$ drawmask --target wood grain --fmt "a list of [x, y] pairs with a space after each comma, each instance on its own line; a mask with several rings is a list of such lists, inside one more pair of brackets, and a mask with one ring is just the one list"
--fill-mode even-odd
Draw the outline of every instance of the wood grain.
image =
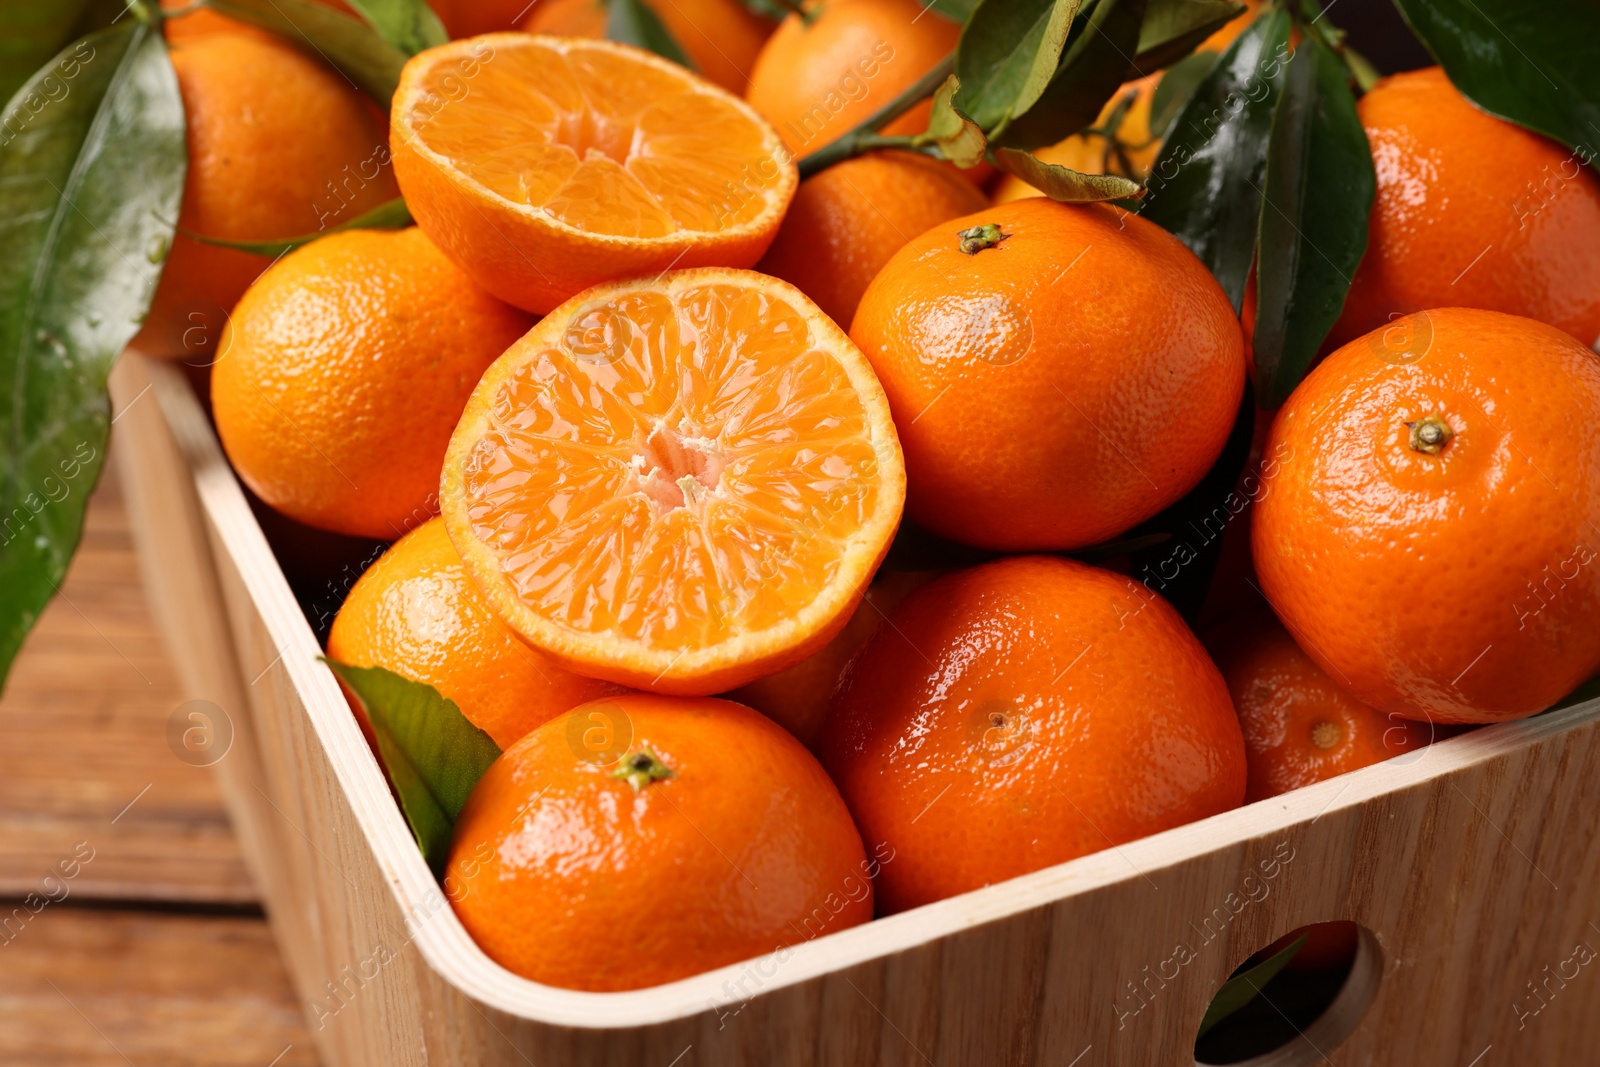
[[10, 1067], [148, 1067], [313, 1067], [318, 1061], [263, 920], [251, 918], [104, 911], [51, 904], [0, 950], [0, 1062]]
[[167, 719], [185, 699], [144, 597], [116, 472], [110, 466], [90, 502], [83, 542], [58, 596], [45, 611], [17, 660], [0, 704], [0, 898], [18, 898], [39, 888], [39, 881], [80, 842], [90, 842], [96, 853], [70, 887], [79, 898], [247, 903], [258, 899], [230, 829], [213, 774], [175, 758], [166, 740]]
[[[341, 1065], [636, 1067], [1063, 1067], [1188, 1067], [1203, 1010], [1228, 974], [1254, 951], [1305, 923], [1351, 918], [1366, 928], [1354, 978], [1332, 1008], [1295, 1043], [1255, 1063], [1291, 1067], [1316, 1064], [1449, 1067], [1591, 1062], [1600, 1031], [1600, 797], [1600, 701], [1459, 736], [1419, 753], [997, 885], [657, 989], [592, 995], [536, 985], [498, 968], [471, 942], [426, 869], [260, 530], [187, 386], [167, 367], [124, 361], [123, 394], [153, 382], [163, 423], [150, 413], [135, 425], [148, 461], [139, 468], [173, 500], [181, 484], [195, 487], [191, 499], [153, 518], [151, 572], [221, 600], [172, 614], [177, 636], [240, 701], [229, 706], [247, 750], [219, 765], [235, 820], [245, 831], [293, 980], [324, 1025], [316, 1033], [326, 1063]], [[194, 582], [187, 568], [200, 557], [213, 561], [216, 583]], [[193, 620], [225, 614], [227, 638]]]

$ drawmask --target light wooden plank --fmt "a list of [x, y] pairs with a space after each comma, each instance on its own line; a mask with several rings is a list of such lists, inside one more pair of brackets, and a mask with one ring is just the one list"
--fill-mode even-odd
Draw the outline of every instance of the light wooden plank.
[[10, 1067], [148, 1067], [315, 1067], [318, 1061], [298, 1004], [278, 962], [266, 923], [258, 918], [106, 911], [51, 904], [0, 946], [0, 1062]]

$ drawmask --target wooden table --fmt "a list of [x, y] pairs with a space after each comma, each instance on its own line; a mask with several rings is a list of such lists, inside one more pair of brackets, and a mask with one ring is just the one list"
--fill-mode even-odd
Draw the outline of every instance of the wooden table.
[[46, 611], [14, 667], [0, 706], [0, 1062], [10, 1067], [179, 1067], [302, 1067], [318, 1063], [303, 1016], [285, 975], [209, 770], [180, 761], [167, 744], [168, 720], [185, 699], [148, 609], [112, 463], [90, 503], [85, 539], [60, 594]]

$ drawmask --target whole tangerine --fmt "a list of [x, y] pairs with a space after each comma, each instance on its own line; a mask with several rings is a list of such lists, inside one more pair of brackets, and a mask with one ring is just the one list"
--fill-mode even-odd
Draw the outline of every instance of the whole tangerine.
[[173, 41], [169, 50], [184, 105], [189, 162], [178, 226], [150, 312], [133, 345], [148, 354], [177, 358], [214, 357], [228, 316], [250, 283], [273, 263], [272, 257], [206, 243], [188, 235], [248, 242], [298, 237], [349, 221], [397, 196], [385, 133], [363, 97], [338, 75], [283, 40], [267, 34], [203, 30]]
[[1223, 678], [1175, 611], [1145, 586], [1121, 575], [1057, 557], [1009, 557], [938, 579], [904, 600], [846, 670], [824, 730], [822, 756], [868, 843], [883, 843], [894, 859], [884, 863], [876, 881], [880, 913], [896, 912], [1014, 877], [1236, 807], [1245, 795], [1245, 748]]
[[415, 227], [400, 231], [355, 230], [330, 235], [290, 253], [268, 270], [241, 299], [223, 336], [222, 353], [212, 373], [212, 398], [218, 433], [238, 475], [267, 504], [306, 525], [341, 533], [392, 539], [438, 512], [439, 477], [451, 433], [481, 373], [533, 323], [529, 317], [483, 292]]
[[[961, 30], [954, 22], [931, 11], [918, 0], [816, 0], [802, 13], [791, 13], [773, 33], [758, 56], [745, 98], [777, 128], [787, 148], [797, 156], [810, 155], [850, 131], [933, 69], [954, 50]], [[914, 134], [927, 130], [932, 101], [922, 101], [882, 128], [885, 135]]]
[[1546, 709], [1600, 669], [1600, 437], [1600, 357], [1557, 328], [1493, 311], [1449, 308], [1408, 316], [1334, 352], [1301, 383], [1275, 418], [1267, 449], [1281, 461], [1264, 480], [1252, 530], [1254, 562], [1265, 594], [1306, 652], [1350, 693], [1382, 712], [1446, 723], [1476, 723], [1518, 718]]
[[1435, 737], [1435, 726], [1384, 714], [1356, 699], [1319, 668], [1270, 613], [1264, 611], [1220, 625], [1207, 642], [1225, 679], [1243, 731], [1248, 765], [1246, 803], [1277, 795], [1426, 747]]
[[[613, 991], [652, 986], [753, 957], [868, 921], [872, 916], [872, 863], [837, 791], [813, 756], [777, 725], [742, 705], [711, 698], [668, 698], [634, 694], [586, 704], [535, 729], [501, 755], [476, 785], [457, 821], [444, 884], [464, 926], [488, 955], [510, 971], [537, 982], [574, 989]], [[607, 735], [597, 751], [583, 739], [596, 730]]]
[[1373, 153], [1378, 181], [1367, 250], [1332, 336], [1333, 346], [1349, 342], [1401, 315], [1442, 307], [1473, 307], [1529, 317], [1565, 330], [1588, 346], [1600, 339], [1600, 177], [1580, 157], [1553, 141], [1484, 112], [1467, 100], [1437, 67], [1387, 77], [1361, 98], [1357, 107]]
[[1017, 201], [942, 223], [899, 250], [868, 287], [850, 330], [884, 385], [905, 454], [908, 483], [907, 513], [920, 525], [954, 541], [1000, 550], [1071, 549], [1101, 542], [1153, 516], [1188, 492], [1217, 460], [1237, 416], [1246, 376], [1240, 324], [1214, 276], [1177, 239], [1152, 223], [1105, 205], [1068, 205], [1037, 198]]

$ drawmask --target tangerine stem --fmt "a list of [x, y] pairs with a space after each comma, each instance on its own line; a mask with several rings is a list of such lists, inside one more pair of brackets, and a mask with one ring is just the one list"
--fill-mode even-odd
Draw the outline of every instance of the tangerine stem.
[[875, 147], [885, 147], [887, 139], [875, 137], [879, 130], [933, 93], [954, 70], [954, 51], [924, 76], [858, 125], [833, 142], [804, 157], [798, 164], [800, 177], [804, 179], [828, 167]]

